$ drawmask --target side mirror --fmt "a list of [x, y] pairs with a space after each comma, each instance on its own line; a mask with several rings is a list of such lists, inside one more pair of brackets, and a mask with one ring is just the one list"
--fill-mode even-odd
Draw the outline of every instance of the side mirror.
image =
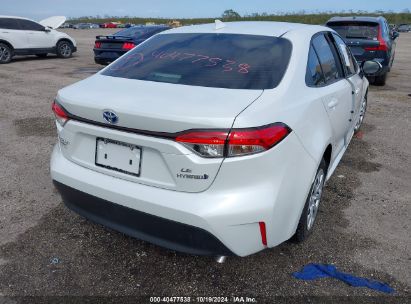
[[48, 32], [47, 33], [51, 31], [51, 29], [47, 27], [45, 27], [44, 30], [44, 32]]
[[368, 75], [372, 75], [377, 73], [381, 71], [382, 69], [382, 64], [376, 61], [366, 61], [362, 63], [361, 68], [364, 74]]
[[393, 40], [397, 39], [400, 35], [400, 33], [396, 31], [395, 30], [392, 34], [392, 38]]

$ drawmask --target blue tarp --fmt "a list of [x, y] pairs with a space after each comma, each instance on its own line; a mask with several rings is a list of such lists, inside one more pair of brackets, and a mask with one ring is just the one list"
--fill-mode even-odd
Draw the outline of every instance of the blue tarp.
[[358, 287], [366, 287], [387, 293], [391, 293], [395, 291], [387, 284], [373, 280], [371, 280], [338, 271], [336, 267], [332, 265], [322, 264], [308, 264], [302, 268], [299, 272], [294, 272], [293, 275], [295, 278], [305, 280], [312, 280], [321, 278], [330, 277], [338, 279], [346, 283], [351, 286]]

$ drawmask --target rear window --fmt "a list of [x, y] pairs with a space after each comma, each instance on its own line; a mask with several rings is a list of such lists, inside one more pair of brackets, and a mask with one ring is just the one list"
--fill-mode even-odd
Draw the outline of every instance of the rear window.
[[152, 28], [136, 27], [131, 27], [126, 29], [125, 29], [118, 32], [113, 35], [116, 36], [124, 36], [129, 37], [142, 38], [143, 39], [152, 34], [155, 33], [168, 29], [169, 28], [159, 28], [161, 27], [156, 28], [150, 27]]
[[342, 37], [348, 39], [359, 39], [374, 40], [378, 40], [378, 32], [379, 24], [371, 22], [331, 22], [326, 25], [333, 29]]
[[107, 76], [198, 86], [237, 89], [270, 89], [276, 87], [280, 82], [286, 70], [291, 54], [292, 47], [291, 42], [283, 38], [263, 36], [232, 34], [166, 34], [155, 36], [132, 50], [108, 67], [102, 74]]
[[19, 20], [18, 19], [6, 18], [0, 18], [0, 29], [6, 29], [19, 30], [20, 28]]

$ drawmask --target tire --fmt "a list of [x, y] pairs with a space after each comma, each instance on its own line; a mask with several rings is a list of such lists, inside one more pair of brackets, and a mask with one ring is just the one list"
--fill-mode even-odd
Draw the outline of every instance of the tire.
[[359, 131], [364, 120], [367, 108], [367, 95], [365, 95], [360, 108], [360, 115], [358, 120], [354, 128], [354, 132], [357, 133]]
[[11, 47], [8, 45], [4, 43], [0, 43], [0, 64], [6, 64], [10, 62], [13, 56], [13, 52]]
[[64, 40], [60, 41], [59, 41], [56, 46], [56, 53], [58, 57], [63, 58], [68, 58], [72, 57], [73, 47], [72, 43], [68, 41]]
[[36, 54], [37, 57], [42, 58], [46, 58], [48, 54], [46, 53], [42, 54]]
[[319, 206], [326, 176], [327, 170], [327, 165], [324, 159], [322, 159], [318, 169], [317, 170], [313, 184], [312, 184], [302, 212], [296, 232], [293, 238], [294, 241], [298, 243], [303, 242], [312, 233], [316, 219], [318, 214]]
[[385, 73], [379, 76], [375, 76], [373, 84], [379, 86], [384, 86], [386, 83], [387, 73]]

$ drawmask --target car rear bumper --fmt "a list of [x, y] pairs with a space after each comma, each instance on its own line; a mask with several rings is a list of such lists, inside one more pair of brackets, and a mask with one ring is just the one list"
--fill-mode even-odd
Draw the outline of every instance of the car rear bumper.
[[164, 247], [179, 251], [197, 255], [234, 255], [231, 251], [214, 236], [206, 230], [149, 214], [117, 204], [108, 201], [75, 189], [54, 180], [54, 184], [60, 193], [66, 206], [73, 211], [95, 222], [136, 238]]
[[108, 64], [114, 61], [126, 53], [128, 51], [108, 50], [96, 50], [95, 48], [94, 52], [95, 56], [94, 58], [96, 63], [101, 64]]
[[[274, 148], [264, 153], [237, 158], [229, 158], [224, 161], [216, 178], [207, 190], [193, 193], [171, 190], [145, 185], [109, 175], [84, 167], [69, 160], [62, 154], [59, 144], [55, 146], [51, 159], [51, 176], [68, 207], [92, 220], [127, 234], [167, 248], [198, 255], [230, 255], [246, 256], [281, 243], [290, 238], [295, 231], [318, 164], [308, 155], [295, 134], [291, 134]], [[265, 222], [267, 234], [267, 246], [263, 245], [259, 222]]]

